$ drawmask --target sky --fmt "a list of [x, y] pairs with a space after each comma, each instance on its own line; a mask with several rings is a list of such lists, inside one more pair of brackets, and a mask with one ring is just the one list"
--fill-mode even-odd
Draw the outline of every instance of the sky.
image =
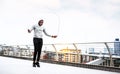
[[[52, 64], [48, 63], [40, 62], [40, 68], [36, 68], [38, 67], [34, 68], [32, 66], [32, 61], [26, 60], [16, 59], [14, 58], [0, 57], [1, 61], [0, 62], [0, 73], [3, 74], [74, 74], [72, 73], [78, 74], [82, 74], [80, 73], [87, 74], [97, 74], [95, 73], [100, 74], [120, 74], [116, 72], [114, 72], [99, 70], [84, 68], [76, 67], [61, 65], [56, 64]], [[7, 69], [6, 67], [7, 65]]]
[[37, 23], [40, 19], [44, 19], [44, 25], [48, 34], [53, 35], [58, 35], [58, 37], [56, 39], [44, 36], [44, 42], [45, 44], [52, 43], [73, 43], [92, 42], [110, 42], [115, 40], [115, 38], [120, 38], [120, 28], [119, 30], [120, 24], [120, 0], [0, 0], [0, 44], [16, 45], [20, 44], [21, 45], [28, 44], [26, 45], [32, 44], [33, 32], [30, 35], [27, 31], [27, 29], [31, 28], [32, 26], [33, 25]]

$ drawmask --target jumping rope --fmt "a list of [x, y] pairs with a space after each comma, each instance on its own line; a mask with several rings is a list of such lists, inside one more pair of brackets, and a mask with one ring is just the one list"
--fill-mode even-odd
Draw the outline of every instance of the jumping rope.
[[[57, 18], [58, 23], [57, 21], [57, 26], [56, 29], [57, 27], [56, 34], [57, 38], [58, 37], [60, 33], [60, 16], [55, 12], [50, 12], [49, 10], [49, 13], [47, 12], [49, 14], [55, 15]], [[46, 52], [47, 48], [47, 45], [44, 45], [45, 48], [43, 52]], [[48, 9], [52, 11], [52, 10], [48, 8]], [[53, 21], [54, 21], [54, 20], [53, 19]]]
[[55, 14], [58, 18], [58, 25], [57, 32], [57, 36], [59, 36], [60, 30], [60, 16], [59, 15], [55, 13]]
[[[58, 21], [57, 24], [58, 26], [56, 27], [57, 28], [57, 31], [56, 31], [57, 33], [56, 34], [58, 38], [60, 32], [60, 16], [55, 11], [49, 8], [47, 8], [48, 10], [52, 10], [47, 12], [48, 14], [51, 14], [57, 17], [57, 20]], [[51, 12], [52, 11], [52, 12]]]

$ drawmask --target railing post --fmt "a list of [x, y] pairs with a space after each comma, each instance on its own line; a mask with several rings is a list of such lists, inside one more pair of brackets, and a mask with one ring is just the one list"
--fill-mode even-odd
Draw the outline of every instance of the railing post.
[[22, 50], [18, 44], [17, 46], [18, 50], [20, 53], [19, 54], [21, 58], [22, 56]]
[[31, 55], [30, 48], [27, 44], [26, 46], [29, 52], [29, 58], [31, 58]]
[[110, 51], [109, 47], [106, 42], [104, 43], [109, 53], [110, 57], [110, 66], [115, 66], [113, 64], [112, 55]]
[[80, 54], [76, 45], [75, 44], [74, 42], [73, 44], [77, 52], [78, 57], [77, 60], [78, 58], [78, 63], [80, 63]]
[[58, 61], [58, 53], [56, 48], [54, 44], [52, 44], [53, 48], [55, 49], [56, 55], [56, 61]]

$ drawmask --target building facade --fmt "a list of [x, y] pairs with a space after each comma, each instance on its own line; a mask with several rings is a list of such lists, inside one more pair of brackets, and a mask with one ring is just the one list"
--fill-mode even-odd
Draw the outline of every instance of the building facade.
[[119, 56], [120, 56], [120, 43], [119, 38], [116, 38], [114, 44], [114, 53]]
[[69, 49], [61, 49], [59, 53], [60, 54], [62, 55], [62, 61], [67, 62], [71, 62], [76, 63], [81, 61], [81, 55], [80, 57], [81, 51], [82, 50]]

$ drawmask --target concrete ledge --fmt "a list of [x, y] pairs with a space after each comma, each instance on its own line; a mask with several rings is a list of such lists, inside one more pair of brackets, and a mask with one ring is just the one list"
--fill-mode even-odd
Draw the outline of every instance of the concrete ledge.
[[96, 65], [84, 64], [73, 63], [67, 62], [62, 62], [54, 61], [46, 60], [42, 60], [40, 61], [50, 63], [57, 64], [64, 65], [78, 67], [87, 68], [92, 69], [101, 70], [113, 72], [119, 72], [120, 74], [120, 68], [114, 67], [109, 67]]

